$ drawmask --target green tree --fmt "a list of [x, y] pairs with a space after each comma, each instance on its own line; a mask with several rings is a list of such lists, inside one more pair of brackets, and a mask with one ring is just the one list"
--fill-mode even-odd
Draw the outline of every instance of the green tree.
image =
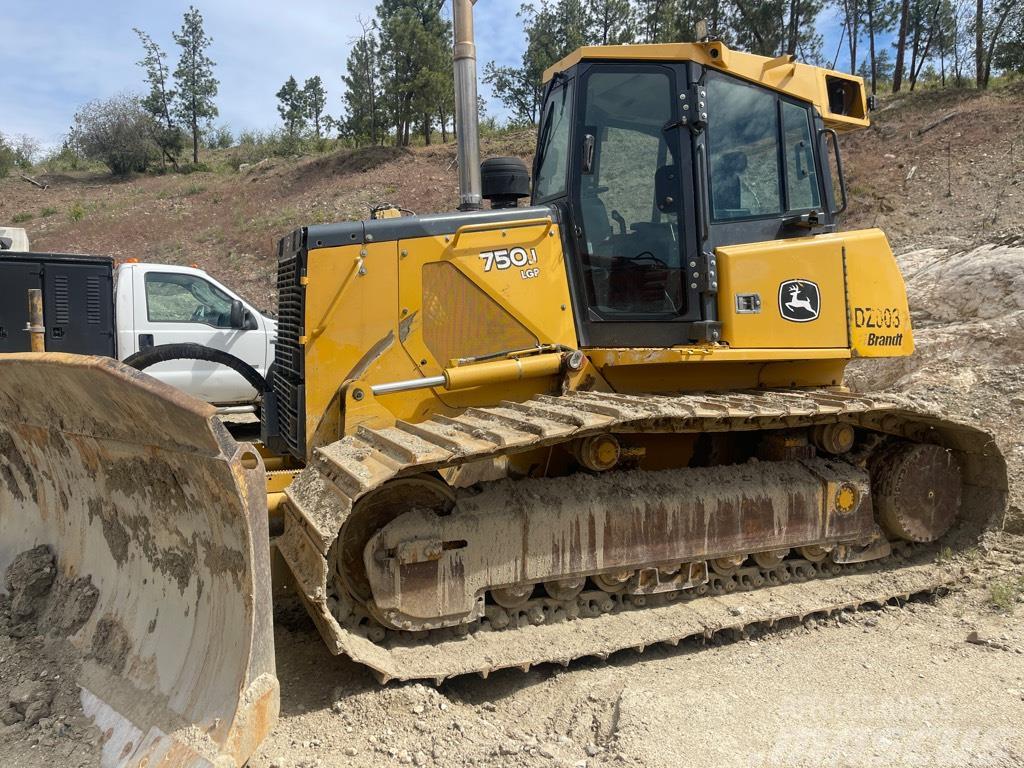
[[850, 73], [856, 73], [858, 62], [858, 47], [862, 31], [864, 12], [864, 0], [835, 0], [835, 5], [839, 11], [841, 23], [843, 27], [843, 35], [849, 54], [849, 69]]
[[998, 42], [994, 50], [993, 62], [996, 69], [1024, 72], [1024, 13], [1018, 13], [1007, 22], [1005, 37]]
[[16, 164], [17, 160], [16, 152], [3, 134], [0, 134], [0, 178], [7, 177]]
[[544, 70], [589, 41], [586, 24], [579, 21], [587, 18], [580, 0], [541, 0], [537, 7], [525, 2], [517, 15], [523, 22], [527, 42], [520, 67], [499, 67], [492, 61], [486, 66], [484, 81], [491, 85], [495, 94], [513, 114], [515, 121], [536, 124], [542, 95], [542, 82]]
[[729, 3], [724, 0], [677, 0], [672, 11], [672, 41], [692, 41], [698, 39], [697, 26], [699, 21], [707, 21], [710, 35], [728, 42], [732, 39]]
[[143, 108], [153, 117], [154, 141], [160, 149], [162, 162], [170, 161], [173, 167], [177, 168], [178, 159], [184, 147], [184, 136], [180, 128], [176, 125], [172, 116], [172, 105], [177, 92], [168, 85], [169, 70], [165, 61], [166, 55], [159, 45], [145, 32], [137, 28], [133, 29], [143, 46], [144, 56], [137, 64], [145, 70], [149, 91], [141, 102]]
[[942, 0], [911, 0], [908, 22], [911, 54], [910, 66], [908, 72], [909, 91], [913, 91], [924, 67], [933, 54], [933, 47], [938, 39], [941, 22]]
[[279, 103], [277, 109], [285, 125], [285, 129], [289, 137], [297, 138], [302, 130], [305, 119], [305, 112], [304, 95], [294, 76], [290, 76], [284, 84], [276, 94]]
[[674, 36], [673, 23], [673, 14], [676, 4], [674, 0], [638, 0], [636, 13], [644, 42], [653, 43], [671, 42]]
[[343, 134], [353, 139], [357, 145], [367, 141], [375, 145], [381, 132], [380, 113], [380, 88], [376, 23], [367, 23], [360, 20], [363, 34], [353, 42], [346, 64], [346, 73], [341, 77], [346, 89], [343, 98], [345, 105], [345, 114], [339, 125]]
[[587, 31], [589, 40], [595, 44], [604, 45], [613, 45], [635, 42], [635, 32], [633, 20], [633, 11], [629, 0], [587, 0], [585, 7], [587, 19]]
[[959, 54], [959, 41], [962, 35], [960, 4], [959, 0], [941, 0], [939, 18], [937, 23], [935, 51], [935, 55], [939, 62], [939, 69], [938, 73], [941, 86], [945, 87], [951, 74], [958, 86], [962, 84], [962, 78], [959, 72], [958, 62]]
[[[1008, 33], [1019, 27], [1024, 8], [1019, 0], [996, 0], [986, 7], [982, 0], [978, 0], [975, 23], [976, 33], [976, 80], [979, 88], [984, 89], [988, 87], [992, 73], [996, 52], [1005, 46], [1009, 38]], [[1017, 38], [1016, 43], [1022, 42]], [[1004, 60], [1008, 56], [1004, 53]]]
[[382, 0], [377, 8], [380, 33], [379, 55], [383, 82], [384, 104], [395, 131], [396, 145], [407, 146], [414, 123], [418, 121], [426, 137], [430, 135], [440, 72], [450, 67], [450, 52], [451, 25], [440, 14], [445, 3], [436, 0]]
[[[869, 81], [872, 95], [877, 93], [878, 82], [889, 77], [888, 73], [892, 72], [893, 88], [898, 91], [898, 81], [901, 76], [901, 54], [898, 47], [894, 70], [887, 51], [879, 47], [879, 39], [893, 29], [897, 19], [901, 17], [901, 6], [899, 0], [863, 0], [863, 28], [868, 39], [868, 50], [867, 69], [863, 71], [863, 76]], [[898, 40], [905, 40], [905, 32], [897, 35]], [[904, 27], [901, 20], [900, 28]]]
[[736, 11], [732, 18], [732, 25], [737, 45], [742, 49], [765, 56], [796, 55], [807, 61], [820, 61], [821, 38], [815, 30], [815, 22], [823, 6], [822, 0], [767, 0], [763, 3], [750, 0], [732, 0]]
[[69, 143], [85, 158], [102, 162], [116, 175], [127, 175], [133, 172], [144, 172], [152, 161], [159, 157], [159, 150], [153, 139], [153, 116], [142, 106], [140, 98], [133, 95], [121, 95], [109, 99], [90, 102], [79, 109], [74, 118], [75, 123], [69, 134]]
[[304, 111], [304, 116], [310, 123], [318, 140], [322, 137], [322, 129], [324, 113], [326, 106], [326, 92], [321, 78], [317, 75], [306, 80], [302, 90], [302, 104]]
[[174, 102], [174, 113], [191, 129], [193, 149], [193, 162], [198, 164], [198, 156], [201, 128], [220, 114], [213, 100], [217, 95], [219, 82], [213, 75], [214, 63], [205, 52], [213, 41], [204, 32], [202, 14], [192, 5], [185, 14], [181, 30], [172, 34], [181, 51], [174, 77], [177, 92]]

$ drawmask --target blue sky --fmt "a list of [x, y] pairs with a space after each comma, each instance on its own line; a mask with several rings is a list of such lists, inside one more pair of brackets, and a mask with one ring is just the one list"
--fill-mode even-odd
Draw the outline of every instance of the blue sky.
[[[4, 43], [0, 48], [0, 88], [5, 104], [0, 113], [0, 134], [29, 134], [49, 146], [56, 145], [72, 123], [76, 108], [90, 100], [128, 91], [144, 91], [143, 74], [137, 63], [143, 51], [132, 27], [145, 29], [168, 53], [172, 69], [177, 57], [170, 31], [179, 28], [188, 0], [10, 0], [4, 4]], [[376, 0], [206, 0], [197, 4], [204, 16], [206, 31], [214, 40], [210, 51], [220, 83], [218, 124], [226, 124], [235, 132], [245, 128], [270, 129], [279, 125], [274, 94], [290, 74], [301, 80], [318, 73], [328, 88], [328, 112], [337, 115], [341, 113], [341, 75], [351, 42], [359, 30], [358, 17], [372, 18]], [[523, 42], [520, 22], [515, 16], [519, 0], [481, 0], [475, 8], [481, 71], [487, 60], [512, 65], [520, 60]], [[838, 30], [825, 13], [818, 23], [826, 38], [827, 56], [834, 55]], [[504, 114], [481, 84], [493, 114]]]
[[[177, 56], [170, 31], [178, 29], [189, 2], [180, 0], [106, 0], [102, 2], [75, 0], [12, 0], [3, 4], [4, 45], [0, 46], [0, 88], [5, 104], [0, 113], [0, 132], [10, 135], [26, 133], [49, 145], [57, 144], [72, 123], [76, 108], [87, 101], [127, 91], [144, 91], [143, 73], [136, 64], [143, 52], [132, 27], [145, 29], [168, 53], [172, 69]], [[221, 114], [217, 122], [237, 131], [244, 128], [270, 129], [280, 125], [274, 94], [290, 74], [301, 80], [318, 73], [328, 87], [328, 110], [337, 116], [341, 112], [342, 74], [350, 43], [359, 31], [358, 17], [372, 18], [376, 0], [214, 0], [197, 3], [202, 12], [220, 85], [217, 103]], [[476, 7], [481, 66], [490, 59], [512, 64], [521, 58], [521, 27], [512, 10], [519, 5], [505, 0], [485, 0]]]

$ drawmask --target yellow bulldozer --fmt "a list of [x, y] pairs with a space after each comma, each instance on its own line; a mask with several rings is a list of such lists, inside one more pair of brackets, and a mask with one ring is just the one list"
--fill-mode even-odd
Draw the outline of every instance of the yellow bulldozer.
[[[279, 336], [257, 444], [238, 443], [208, 407], [114, 361], [50, 354], [12, 355], [0, 361], [0, 570], [32, 546], [49, 545], [64, 577], [90, 577], [100, 596], [90, 619], [70, 640], [86, 655], [81, 682], [86, 710], [109, 731], [104, 753], [111, 764], [242, 764], [273, 725], [278, 711], [270, 601], [271, 545], [330, 649], [372, 668], [382, 680], [431, 679], [596, 656], [931, 591], [953, 578], [938, 552], [965, 547], [1001, 518], [1006, 496], [1006, 465], [990, 434], [916, 409], [897, 396], [854, 394], [842, 382], [852, 359], [911, 355], [914, 341], [903, 280], [881, 231], [839, 231], [847, 197], [837, 136], [869, 125], [868, 101], [860, 77], [729, 49], [721, 41], [583, 48], [547, 70], [533, 170], [507, 158], [479, 164], [471, 1], [455, 0], [461, 210], [441, 215], [393, 216], [301, 228], [279, 242]], [[120, 642], [118, 655], [96, 650]]]

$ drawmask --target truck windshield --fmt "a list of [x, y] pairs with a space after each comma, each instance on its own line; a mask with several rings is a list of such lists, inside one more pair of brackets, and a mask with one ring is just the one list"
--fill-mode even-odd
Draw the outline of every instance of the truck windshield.
[[582, 263], [593, 316], [602, 320], [666, 320], [685, 314], [685, 290], [681, 259], [679, 211], [681, 192], [674, 132], [665, 128], [673, 120], [673, 92], [670, 72], [659, 68], [597, 68], [587, 76], [581, 146], [582, 150], [580, 204], [586, 248]]

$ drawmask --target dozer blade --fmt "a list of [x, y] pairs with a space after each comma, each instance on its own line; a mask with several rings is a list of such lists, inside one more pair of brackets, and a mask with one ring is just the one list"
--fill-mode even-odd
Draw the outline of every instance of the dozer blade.
[[[263, 465], [256, 451], [232, 440], [209, 406], [111, 359], [49, 353], [0, 356], [0, 576], [19, 554], [47, 545], [57, 561], [57, 583], [90, 581], [97, 600], [87, 618], [68, 635], [68, 647], [81, 658], [79, 679], [83, 708], [104, 734], [101, 763], [105, 766], [236, 766], [247, 760], [276, 722], [280, 702], [273, 647], [270, 572]], [[59, 627], [60, 598], [53, 597], [38, 631]]]

